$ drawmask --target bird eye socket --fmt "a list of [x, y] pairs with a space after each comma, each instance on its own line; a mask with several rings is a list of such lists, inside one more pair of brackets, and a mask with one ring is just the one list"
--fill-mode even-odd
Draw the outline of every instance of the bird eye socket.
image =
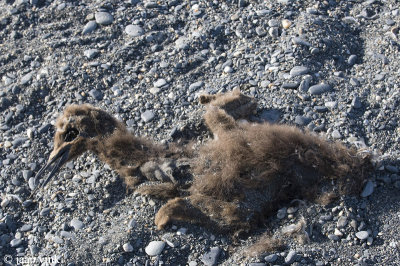
[[64, 141], [67, 142], [73, 141], [79, 134], [79, 131], [78, 130], [74, 128], [70, 128], [70, 130], [69, 128], [65, 134]]

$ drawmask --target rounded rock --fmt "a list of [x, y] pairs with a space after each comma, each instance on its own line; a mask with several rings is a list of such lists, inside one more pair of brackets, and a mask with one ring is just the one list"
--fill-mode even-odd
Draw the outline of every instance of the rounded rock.
[[123, 250], [126, 252], [132, 252], [133, 250], [133, 246], [129, 243], [125, 243], [123, 246]]
[[318, 95], [322, 94], [331, 90], [331, 86], [329, 84], [319, 83], [321, 84], [314, 85], [309, 88], [309, 90], [308, 90], [311, 95]]
[[309, 68], [308, 68], [304, 66], [295, 66], [291, 69], [290, 73], [291, 77], [294, 77], [303, 75], [309, 73]]
[[75, 218], [71, 220], [70, 225], [71, 226], [76, 230], [79, 230], [84, 228], [84, 223], [78, 219], [75, 219]]
[[110, 13], [106, 12], [97, 12], [95, 15], [95, 19], [98, 24], [103, 25], [109, 25], [113, 22], [114, 18], [113, 17]]
[[368, 238], [369, 236], [369, 235], [368, 231], [360, 231], [356, 233], [356, 237], [361, 240], [364, 240]]
[[125, 34], [126, 32], [129, 36], [136, 37], [140, 36], [144, 34], [144, 31], [142, 27], [138, 25], [127, 25], [125, 29]]
[[88, 34], [92, 32], [97, 28], [97, 24], [96, 21], [92, 21], [94, 20], [90, 21], [85, 25], [83, 31], [82, 29], [82, 34]]
[[263, 259], [267, 262], [270, 263], [274, 263], [278, 258], [279, 257], [275, 254], [272, 254], [267, 256]]
[[160, 255], [165, 246], [165, 242], [161, 241], [152, 241], [146, 246], [145, 251], [147, 255], [151, 256], [155, 256]]
[[372, 181], [368, 181], [365, 186], [362, 192], [361, 193], [361, 197], [367, 197], [371, 195], [373, 193], [374, 189], [374, 185]]

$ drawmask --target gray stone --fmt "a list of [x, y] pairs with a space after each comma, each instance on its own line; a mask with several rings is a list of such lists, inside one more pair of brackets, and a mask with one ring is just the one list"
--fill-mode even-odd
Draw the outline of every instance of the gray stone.
[[399, 173], [399, 171], [397, 167], [392, 165], [385, 165], [385, 169], [389, 172], [393, 174], [395, 174]]
[[15, 139], [12, 142], [13, 149], [14, 148], [16, 148], [21, 145], [27, 140], [29, 139], [24, 137], [23, 137], [19, 137]]
[[319, 95], [331, 90], [331, 86], [329, 84], [319, 83], [321, 84], [314, 85], [309, 88], [309, 93], [312, 95]]
[[325, 102], [325, 106], [330, 109], [331, 109], [337, 108], [337, 101], [327, 101], [329, 102]]
[[257, 35], [261, 37], [265, 37], [263, 36], [267, 35], [267, 31], [263, 28], [265, 27], [259, 26], [255, 29]]
[[333, 139], [341, 139], [342, 137], [342, 136], [339, 131], [335, 129], [335, 130], [332, 131], [331, 135]]
[[313, 120], [309, 117], [299, 115], [295, 117], [295, 123], [299, 125], [304, 126], [308, 125], [308, 124]]
[[58, 236], [54, 236], [52, 240], [54, 240], [52, 241], [58, 244], [60, 244], [64, 243], [64, 240]]
[[22, 77], [20, 82], [22, 86], [23, 85], [24, 85], [30, 82], [32, 78], [33, 74], [31, 71], [30, 73], [28, 73], [23, 76]]
[[166, 85], [167, 83], [168, 82], [164, 79], [158, 79], [154, 84], [153, 83], [154, 87], [160, 88]]
[[82, 33], [83, 35], [91, 33], [97, 28], [97, 23], [93, 20], [88, 22], [87, 22], [82, 31]]
[[343, 216], [339, 217], [339, 218], [337, 222], [337, 226], [338, 228], [342, 228], [346, 226], [347, 224], [347, 218]]
[[301, 81], [298, 89], [301, 92], [307, 92], [310, 86], [310, 79], [305, 79]]
[[368, 238], [369, 236], [369, 235], [368, 231], [360, 231], [356, 233], [356, 237], [361, 240], [364, 240]]
[[135, 228], [137, 225], [136, 220], [132, 218], [128, 223], [128, 228], [131, 229]]
[[189, 46], [189, 40], [185, 37], [181, 37], [179, 38], [175, 41], [175, 45], [176, 49], [180, 50], [184, 50], [188, 48]]
[[32, 226], [33, 228], [32, 224], [24, 224], [20, 229], [21, 232], [26, 232], [32, 230]]
[[338, 241], [340, 239], [337, 235], [333, 234], [329, 234], [328, 237], [330, 240], [334, 241]]
[[123, 246], [123, 250], [126, 252], [132, 252], [133, 250], [133, 246], [129, 243], [125, 243]]
[[291, 264], [296, 260], [297, 256], [297, 255], [296, 251], [292, 250], [291, 250], [285, 258], [285, 263], [287, 264]]
[[309, 69], [307, 67], [303, 66], [296, 66], [292, 68], [290, 72], [291, 77], [294, 77], [304, 75], [308, 73], [309, 73]]
[[89, 95], [95, 99], [95, 100], [99, 101], [103, 99], [103, 93], [100, 91], [96, 89], [93, 89], [89, 91]]
[[278, 122], [281, 115], [280, 111], [276, 109], [271, 109], [273, 110], [263, 110], [260, 115], [260, 118], [265, 121], [267, 121], [271, 123], [275, 123]]
[[103, 25], [108, 25], [112, 23], [114, 19], [112, 15], [110, 13], [106, 12], [97, 12], [95, 15], [95, 19], [98, 24]]
[[70, 221], [70, 226], [72, 226], [75, 230], [79, 230], [84, 228], [84, 223], [78, 219], [75, 218]]
[[355, 64], [357, 59], [357, 56], [355, 55], [350, 55], [348, 59], [348, 64], [351, 66]]
[[299, 85], [299, 83], [297, 82], [286, 82], [282, 84], [281, 88], [284, 89], [297, 89]]
[[194, 83], [192, 83], [189, 87], [189, 91], [192, 92], [193, 92], [201, 88], [202, 86], [203, 88], [204, 82], [202, 81], [198, 81]]
[[361, 193], [361, 197], [367, 197], [371, 195], [373, 193], [374, 189], [374, 185], [372, 181], [368, 181], [365, 186], [362, 192]]
[[48, 216], [50, 213], [50, 208], [49, 207], [45, 207], [47, 208], [43, 208], [40, 212], [40, 215], [43, 216]]
[[209, 252], [205, 253], [202, 257], [201, 260], [205, 265], [210, 266], [217, 265], [218, 258], [220, 254], [221, 250], [219, 247], [212, 247]]
[[351, 105], [356, 109], [358, 109], [362, 107], [362, 104], [360, 98], [361, 97], [355, 96], [352, 101]]
[[84, 55], [89, 59], [93, 59], [95, 57], [99, 54], [99, 50], [97, 49], [89, 49], [84, 51]]
[[145, 251], [147, 255], [151, 256], [155, 256], [160, 255], [165, 246], [165, 242], [163, 241], [152, 241], [146, 246]]
[[25, 181], [28, 181], [31, 176], [32, 176], [33, 172], [30, 170], [23, 170], [22, 173], [23, 177]]
[[140, 36], [144, 34], [144, 31], [142, 27], [138, 25], [128, 25], [127, 27], [126, 25], [125, 31], [129, 36], [136, 37]]
[[60, 236], [64, 238], [70, 239], [74, 239], [75, 238], [72, 233], [71, 233], [67, 231], [62, 230], [60, 233]]
[[279, 29], [275, 27], [270, 27], [272, 28], [269, 28], [268, 32], [270, 36], [275, 38], [279, 36]]
[[263, 259], [267, 262], [270, 263], [274, 263], [278, 258], [279, 257], [275, 254], [272, 254], [267, 256]]
[[149, 122], [153, 119], [155, 115], [154, 114], [151, 110], [146, 110], [145, 112], [141, 114], [141, 118], [145, 123]]
[[298, 37], [294, 37], [292, 40], [293, 43], [299, 45], [307, 46], [310, 47], [311, 45], [312, 44]]
[[285, 207], [282, 208], [277, 211], [277, 218], [280, 219], [284, 219], [282, 218], [286, 217], [287, 212], [287, 208]]
[[28, 185], [31, 190], [34, 190], [36, 186], [36, 179], [34, 177], [30, 177], [32, 178], [29, 178]]
[[17, 247], [21, 245], [22, 244], [22, 240], [20, 239], [12, 239], [10, 242], [10, 246], [13, 247]]

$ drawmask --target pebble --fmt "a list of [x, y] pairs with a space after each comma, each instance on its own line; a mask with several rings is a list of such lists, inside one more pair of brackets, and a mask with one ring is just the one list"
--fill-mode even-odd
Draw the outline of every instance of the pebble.
[[344, 228], [347, 224], [347, 218], [343, 216], [339, 217], [339, 218], [337, 222], [337, 227], [340, 228]]
[[93, 89], [89, 91], [89, 95], [95, 99], [95, 100], [99, 101], [103, 99], [103, 93], [100, 91], [96, 89]]
[[145, 251], [147, 255], [151, 256], [155, 256], [160, 255], [163, 250], [165, 246], [165, 242], [163, 241], [152, 241], [146, 246]]
[[356, 63], [357, 57], [356, 55], [350, 55], [348, 59], [348, 61], [347, 61], [350, 66], [354, 65]]
[[369, 236], [369, 235], [368, 231], [360, 231], [356, 233], [356, 237], [361, 240], [364, 240], [368, 238]]
[[362, 105], [360, 97], [356, 96], [353, 98], [353, 99], [351, 104], [353, 108], [354, 107], [356, 109], [358, 109], [362, 107]]
[[10, 246], [14, 248], [14, 247], [18, 247], [22, 244], [22, 240], [20, 239], [12, 239], [10, 242]]
[[322, 94], [331, 90], [331, 86], [328, 84], [321, 83], [321, 84], [314, 85], [309, 88], [309, 93], [312, 95], [318, 95]]
[[[132, 252], [134, 250], [132, 245], [129, 243], [125, 243], [123, 246], [123, 250], [126, 252]], [[147, 251], [146, 252], [147, 254]]]
[[279, 257], [275, 254], [272, 254], [267, 256], [263, 259], [267, 262], [270, 263], [274, 263], [278, 258]]
[[99, 54], [99, 50], [97, 49], [88, 49], [84, 51], [84, 55], [89, 59], [93, 59], [95, 57]]
[[32, 224], [24, 224], [20, 229], [21, 232], [26, 232], [32, 230], [33, 227]]
[[48, 216], [50, 213], [50, 208], [48, 207], [44, 208], [43, 208], [40, 213], [41, 216]]
[[365, 185], [363, 191], [361, 193], [361, 197], [365, 197], [364, 198], [369, 196], [373, 193], [374, 189], [374, 185], [372, 181], [368, 181]]
[[284, 219], [282, 218], [286, 217], [287, 212], [287, 208], [285, 207], [282, 208], [277, 211], [277, 218], [280, 219]]
[[175, 41], [175, 45], [176, 49], [180, 50], [184, 50], [188, 49], [189, 45], [189, 40], [185, 37], [181, 37], [179, 38]]
[[203, 87], [204, 86], [204, 82], [202, 81], [198, 81], [194, 83], [192, 83], [189, 87], [189, 91], [192, 92], [193, 92]]
[[201, 260], [205, 265], [210, 266], [217, 265], [218, 258], [220, 254], [221, 250], [219, 247], [212, 247], [209, 252], [205, 253], [202, 257]]
[[286, 29], [288, 29], [292, 24], [293, 23], [289, 20], [285, 19], [283, 19], [281, 23], [283, 28]]
[[292, 77], [294, 77], [304, 75], [309, 73], [309, 68], [308, 68], [304, 66], [297, 66], [293, 67], [290, 71], [291, 78]]
[[125, 31], [128, 35], [132, 37], [136, 37], [140, 36], [144, 34], [144, 31], [142, 27], [138, 25], [128, 25], [127, 27], [126, 25]]
[[158, 79], [153, 85], [155, 86], [153, 87], [160, 88], [164, 86], [167, 85], [167, 81], [164, 79]]
[[92, 20], [92, 21], [87, 22], [82, 31], [82, 33], [83, 35], [91, 33], [97, 28], [97, 24], [96, 22]]
[[34, 177], [30, 177], [32, 178], [29, 178], [28, 185], [30, 189], [30, 190], [34, 190], [36, 186], [36, 179]]
[[285, 258], [285, 263], [287, 264], [291, 264], [296, 260], [297, 256], [297, 252], [293, 250], [291, 250]]
[[304, 40], [303, 39], [298, 37], [294, 37], [292, 40], [293, 43], [299, 45], [307, 46], [310, 47], [311, 45], [312, 44]]
[[114, 19], [112, 15], [110, 13], [106, 12], [96, 12], [95, 17], [96, 22], [101, 25], [108, 25], [112, 24], [112, 23]]
[[151, 110], [147, 110], [141, 114], [141, 119], [146, 123], [151, 121], [155, 117], [154, 113]]
[[339, 131], [335, 129], [335, 130], [332, 131], [331, 135], [333, 139], [341, 139], [342, 137], [342, 136]]
[[309, 124], [312, 120], [310, 117], [303, 116], [299, 115], [298, 114], [295, 118], [295, 123], [301, 126], [305, 126]]
[[338, 241], [340, 239], [339, 236], [338, 236], [334, 234], [330, 234], [329, 233], [328, 238], [333, 241]]
[[78, 219], [75, 218], [70, 221], [70, 226], [72, 226], [76, 231], [84, 228], [84, 223]]
[[282, 84], [281, 88], [284, 89], [297, 89], [299, 85], [299, 83], [297, 82], [286, 82]]
[[21, 82], [20, 80], [21, 85], [25, 85], [31, 81], [33, 74], [31, 71], [30, 73], [26, 74], [23, 77], [22, 75]]
[[385, 165], [385, 169], [389, 172], [393, 174], [395, 174], [399, 173], [399, 169], [395, 166], [391, 165]]

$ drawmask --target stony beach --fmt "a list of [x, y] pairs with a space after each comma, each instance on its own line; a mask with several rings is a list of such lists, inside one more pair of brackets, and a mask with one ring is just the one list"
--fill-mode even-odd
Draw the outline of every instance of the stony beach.
[[[260, 1], [246, 0], [204, 1], [175, 0], [169, 1], [131, 0], [121, 1], [3, 0], [0, 4], [0, 265], [38, 265], [45, 262], [61, 265], [243, 265], [400, 265], [400, 27], [400, 3], [395, 0], [336, 0], [316, 1], [276, 0]], [[211, 137], [201, 120], [205, 109], [197, 102], [201, 93], [226, 92], [236, 88], [256, 98], [259, 107], [253, 121], [288, 124], [305, 128], [333, 141], [338, 141], [373, 154], [375, 166], [360, 195], [342, 198], [326, 206], [299, 201], [284, 205], [265, 224], [238, 242], [199, 226], [187, 224], [174, 224], [159, 232], [154, 224], [155, 213], [166, 202], [132, 193], [127, 193], [117, 173], [89, 152], [65, 165], [48, 186], [30, 199], [35, 174], [45, 163], [52, 149], [55, 120], [68, 104], [90, 103], [105, 110], [124, 122], [133, 133], [160, 142], [173, 142], [185, 137], [201, 143]], [[285, 250], [259, 254], [249, 254], [248, 249], [266, 232], [285, 239]], [[282, 235], [303, 219], [309, 240], [303, 244], [291, 237]]]

